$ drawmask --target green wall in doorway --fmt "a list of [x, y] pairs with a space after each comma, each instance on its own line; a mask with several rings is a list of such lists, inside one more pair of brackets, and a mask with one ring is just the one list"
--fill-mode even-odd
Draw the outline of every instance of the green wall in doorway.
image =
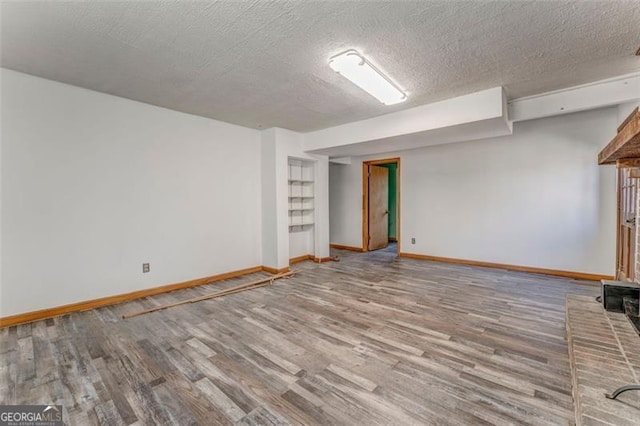
[[397, 163], [392, 163], [388, 164], [381, 164], [379, 165], [388, 169], [389, 169], [389, 196], [388, 200], [389, 218], [389, 225], [388, 234], [389, 238], [397, 238], [397, 167]]

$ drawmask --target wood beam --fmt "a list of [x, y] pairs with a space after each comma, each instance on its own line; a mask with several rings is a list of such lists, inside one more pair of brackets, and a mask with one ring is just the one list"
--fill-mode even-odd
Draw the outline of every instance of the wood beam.
[[637, 109], [625, 120], [626, 124], [620, 131], [598, 155], [598, 164], [615, 164], [617, 160], [626, 159], [640, 158], [640, 111]]
[[626, 159], [621, 159], [616, 161], [617, 168], [633, 168], [640, 167], [640, 158], [624, 158]]
[[636, 107], [627, 117], [618, 127], [617, 129], [617, 133], [620, 133], [622, 130], [634, 116], [638, 111], [638, 110], [640, 107]]

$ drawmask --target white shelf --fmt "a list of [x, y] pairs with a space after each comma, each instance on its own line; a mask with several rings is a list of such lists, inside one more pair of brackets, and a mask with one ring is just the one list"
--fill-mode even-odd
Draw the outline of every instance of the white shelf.
[[314, 225], [314, 197], [313, 162], [295, 159], [289, 159], [288, 170], [289, 228], [291, 232], [295, 232], [296, 229], [303, 230]]

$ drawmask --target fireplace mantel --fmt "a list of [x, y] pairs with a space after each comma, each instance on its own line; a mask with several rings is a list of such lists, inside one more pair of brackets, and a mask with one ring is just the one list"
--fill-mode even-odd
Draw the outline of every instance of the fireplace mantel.
[[634, 110], [620, 126], [617, 134], [598, 155], [598, 164], [602, 165], [613, 164], [617, 164], [622, 167], [631, 167], [636, 167], [631, 160], [636, 159], [640, 159], [640, 112], [639, 108], [635, 108]]

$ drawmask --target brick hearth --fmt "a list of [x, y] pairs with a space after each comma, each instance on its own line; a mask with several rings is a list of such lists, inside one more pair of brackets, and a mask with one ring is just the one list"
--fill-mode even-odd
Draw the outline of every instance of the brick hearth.
[[624, 425], [640, 425], [640, 391], [631, 391], [620, 395], [617, 400], [608, 400], [604, 395], [621, 386], [640, 383], [640, 338], [624, 315], [605, 311], [602, 306], [591, 297], [574, 295], [567, 295], [567, 318], [566, 322], [577, 425], [599, 425], [603, 424]]

